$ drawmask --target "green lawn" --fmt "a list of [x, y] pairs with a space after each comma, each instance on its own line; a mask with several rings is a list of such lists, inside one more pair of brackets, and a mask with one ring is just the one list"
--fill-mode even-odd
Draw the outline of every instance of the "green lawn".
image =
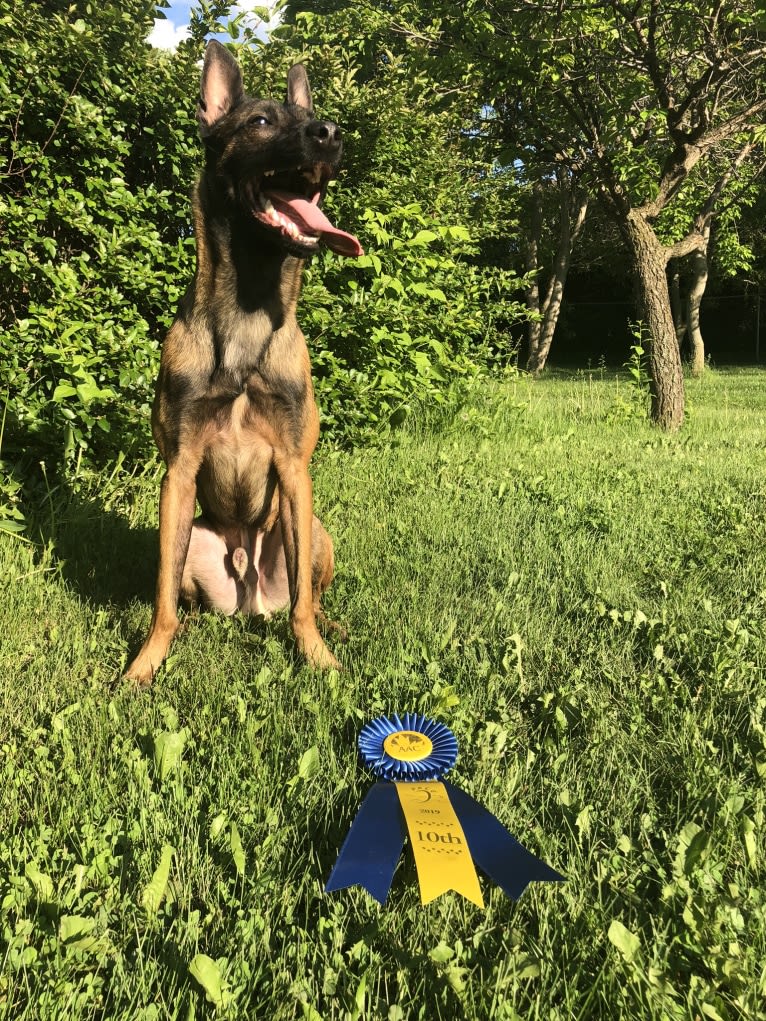
[[[148, 623], [154, 573], [157, 472], [78, 481], [52, 490], [32, 516], [31, 542], [0, 534], [2, 666], [0, 856], [0, 1018], [186, 1019], [212, 1016], [267, 1019], [602, 1018], [766, 1018], [766, 893], [764, 886], [766, 731], [766, 372], [715, 372], [689, 384], [689, 417], [680, 436], [663, 436], [636, 415], [631, 387], [605, 373], [484, 384], [453, 417], [425, 413], [376, 449], [318, 455], [314, 468], [316, 503], [336, 545], [337, 577], [325, 601], [327, 611], [349, 629], [341, 675], [316, 676], [295, 659], [285, 618], [267, 625], [206, 615], [191, 617], [149, 694], [136, 694], [119, 680]], [[325, 895], [322, 887], [371, 778], [358, 762], [354, 741], [361, 725], [383, 711], [421, 710], [447, 723], [461, 744], [453, 781], [487, 805], [518, 838], [567, 877], [566, 884], [532, 886], [516, 904], [484, 880], [485, 911], [450, 893], [422, 908], [408, 848], [384, 909], [358, 888]], [[218, 961], [218, 975], [201, 972], [200, 953]]]

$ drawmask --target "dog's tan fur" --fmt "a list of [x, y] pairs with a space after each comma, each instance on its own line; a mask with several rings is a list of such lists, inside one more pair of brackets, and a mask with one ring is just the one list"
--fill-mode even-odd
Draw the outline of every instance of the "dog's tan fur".
[[[197, 271], [164, 344], [152, 421], [154, 437], [167, 467], [160, 494], [159, 565], [155, 604], [149, 635], [125, 675], [146, 686], [164, 659], [179, 626], [177, 608], [180, 590], [191, 599], [200, 592], [186, 561], [194, 526], [247, 538], [237, 556], [253, 558], [246, 568], [258, 582], [286, 569], [291, 625], [299, 651], [317, 669], [339, 666], [316, 627], [320, 596], [333, 579], [332, 540], [313, 514], [312, 487], [308, 466], [320, 432], [307, 347], [295, 316], [306, 252], [288, 239], [273, 237], [248, 216], [240, 201], [250, 173], [287, 148], [310, 150], [326, 184], [340, 157], [339, 132], [332, 123], [313, 120], [308, 82], [302, 68], [291, 70], [286, 105], [244, 96], [237, 66], [223, 46], [211, 42], [206, 53], [199, 117], [208, 149], [207, 166], [196, 187], [193, 200]], [[195, 500], [199, 502], [203, 517], [195, 524]], [[235, 572], [244, 580], [246, 570], [238, 560]]]

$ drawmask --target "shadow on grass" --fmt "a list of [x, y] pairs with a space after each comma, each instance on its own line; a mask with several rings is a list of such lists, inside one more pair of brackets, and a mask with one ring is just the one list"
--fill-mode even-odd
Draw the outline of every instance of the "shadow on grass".
[[51, 548], [62, 579], [88, 603], [97, 607], [124, 607], [135, 599], [150, 602], [153, 598], [157, 564], [157, 537], [155, 528], [133, 527], [123, 515], [112, 509], [107, 509], [98, 497], [86, 496], [63, 485], [36, 516], [35, 527], [42, 541], [42, 548]]

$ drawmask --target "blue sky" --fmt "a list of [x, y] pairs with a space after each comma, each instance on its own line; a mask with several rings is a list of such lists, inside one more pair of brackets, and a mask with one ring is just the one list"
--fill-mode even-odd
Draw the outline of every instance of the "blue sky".
[[[156, 20], [153, 32], [149, 35], [149, 40], [153, 45], [163, 48], [173, 48], [185, 37], [190, 19], [189, 11], [193, 5], [192, 0], [170, 0], [170, 7], [164, 11], [166, 18]], [[241, 8], [247, 9], [258, 5], [271, 7], [272, 3], [267, 0], [243, 0], [237, 5]]]
[[163, 48], [173, 48], [186, 34], [185, 30], [189, 23], [189, 12], [191, 5], [190, 0], [171, 0], [170, 7], [164, 11], [166, 19], [156, 20], [154, 29], [148, 39], [153, 45]]

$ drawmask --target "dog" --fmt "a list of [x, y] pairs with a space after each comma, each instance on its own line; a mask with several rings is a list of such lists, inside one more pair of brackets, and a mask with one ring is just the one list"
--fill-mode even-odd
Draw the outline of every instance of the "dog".
[[[327, 669], [340, 666], [319, 633], [320, 597], [333, 579], [333, 542], [313, 512], [312, 484], [308, 468], [320, 432], [307, 346], [295, 316], [304, 262], [323, 245], [349, 258], [363, 254], [357, 238], [336, 228], [319, 208], [329, 181], [338, 170], [342, 149], [341, 129], [333, 122], [315, 118], [305, 67], [296, 64], [289, 70], [286, 103], [247, 96], [238, 63], [224, 46], [213, 40], [206, 46], [197, 116], [207, 158], [192, 198], [197, 270], [164, 342], [152, 418], [153, 436], [167, 468], [161, 484], [159, 515], [159, 564], [154, 609], [148, 636], [125, 675], [142, 687], [150, 684], [178, 629], [178, 597], [228, 613], [239, 611], [267, 616], [287, 606], [297, 648], [312, 668]], [[194, 520], [197, 500], [202, 514]]]

